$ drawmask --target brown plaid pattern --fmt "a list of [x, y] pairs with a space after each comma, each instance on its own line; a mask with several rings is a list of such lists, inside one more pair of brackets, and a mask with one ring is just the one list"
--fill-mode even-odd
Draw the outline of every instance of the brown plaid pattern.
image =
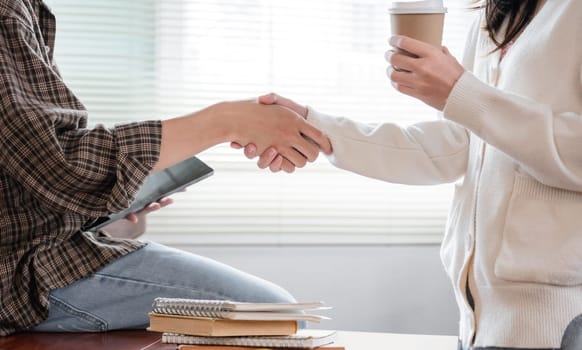
[[161, 139], [161, 123], [157, 121], [131, 123], [110, 128], [101, 127], [87, 129], [87, 112], [81, 103], [63, 82], [52, 60], [55, 36], [55, 19], [49, 9], [39, 0], [0, 0], [0, 303], [0, 335], [5, 335], [39, 324], [48, 314], [48, 294], [50, 290], [65, 286], [90, 274], [119, 257], [140, 247], [141, 242], [113, 239], [102, 233], [93, 234], [81, 231], [81, 227], [87, 222], [127, 207], [146, 176], [157, 161]]

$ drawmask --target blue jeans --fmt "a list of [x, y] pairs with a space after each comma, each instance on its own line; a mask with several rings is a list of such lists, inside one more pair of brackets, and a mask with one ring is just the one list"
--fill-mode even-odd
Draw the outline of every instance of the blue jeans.
[[276, 285], [213, 260], [151, 242], [148, 242], [146, 246], [119, 259], [90, 276], [63, 288], [50, 291], [49, 318], [30, 330], [32, 331], [55, 332], [97, 332], [121, 329], [143, 329], [149, 325], [148, 313], [152, 308], [152, 302], [157, 297], [170, 297], [208, 299], [227, 299], [254, 302], [295, 302], [294, 298], [284, 289]]

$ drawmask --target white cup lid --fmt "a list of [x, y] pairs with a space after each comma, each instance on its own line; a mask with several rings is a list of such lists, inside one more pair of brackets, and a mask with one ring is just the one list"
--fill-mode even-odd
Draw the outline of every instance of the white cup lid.
[[419, 13], [423, 14], [434, 13], [446, 13], [447, 9], [444, 7], [443, 0], [414, 0], [410, 1], [402, 0], [396, 0], [392, 2], [389, 11], [392, 14], [408, 14]]

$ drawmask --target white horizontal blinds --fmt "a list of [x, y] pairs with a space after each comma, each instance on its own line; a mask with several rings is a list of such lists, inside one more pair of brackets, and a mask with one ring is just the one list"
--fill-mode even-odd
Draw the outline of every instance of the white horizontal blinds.
[[[70, 28], [77, 32], [61, 43], [59, 59], [65, 77], [88, 105], [92, 118], [107, 122], [135, 118], [146, 118], [157, 112], [162, 117], [182, 115], [218, 101], [251, 97], [270, 91], [276, 91], [330, 114], [347, 116], [367, 122], [391, 121], [405, 124], [437, 117], [433, 111], [419, 102], [395, 92], [385, 75], [384, 51], [388, 48], [389, 27], [388, 2], [373, 0], [304, 0], [282, 1], [238, 0], [168, 0], [153, 2], [114, 1], [108, 2], [94, 0], [79, 2], [52, 0], [60, 24], [59, 4], [64, 12], [72, 15]], [[317, 162], [291, 175], [271, 173], [259, 170], [239, 152], [222, 145], [204, 152], [199, 156], [216, 170], [215, 175], [190, 188], [188, 192], [175, 195], [176, 202], [171, 208], [154, 213], [150, 220], [149, 238], [176, 243], [283, 243], [336, 243], [410, 241], [439, 241], [442, 235], [451, 191], [450, 186], [416, 187], [388, 184], [336, 169], [322, 157]], [[447, 17], [445, 41], [452, 51], [460, 56], [471, 16], [464, 12], [451, 11]], [[82, 35], [125, 45], [94, 45], [82, 52], [75, 49], [83, 41]], [[86, 65], [85, 59], [94, 62], [93, 54], [118, 63], [95, 67]], [[123, 25], [123, 12], [133, 10], [142, 12]], [[117, 83], [127, 88], [113, 95], [111, 90]], [[60, 25], [59, 35], [66, 38], [67, 25]], [[100, 13], [107, 17], [102, 26], [96, 16]], [[111, 29], [113, 18], [119, 18], [117, 30]], [[90, 76], [84, 72], [97, 69], [99, 73]], [[121, 102], [120, 93], [128, 97], [126, 103]], [[103, 11], [91, 11], [92, 6]]]
[[[264, 243], [304, 242], [321, 243], [397, 241], [432, 241], [439, 238], [443, 228], [448, 196], [448, 188], [405, 187], [386, 184], [352, 174], [328, 171], [311, 174], [305, 171], [273, 181], [273, 175], [255, 174], [249, 171], [241, 171], [236, 176], [219, 171], [215, 176], [192, 188], [189, 194], [178, 195], [171, 211], [161, 212], [150, 222], [153, 232], [165, 234], [162, 239], [181, 242], [181, 235], [188, 236], [193, 232], [197, 233], [197, 242]], [[183, 199], [192, 197], [192, 205]]]
[[[296, 0], [292, 1], [176, 0], [158, 2], [158, 67], [161, 71], [161, 103], [168, 114], [178, 115], [223, 99], [240, 99], [270, 91], [276, 91], [331, 114], [345, 115], [370, 122], [392, 121], [408, 123], [437, 116], [432, 110], [417, 101], [403, 96], [391, 88], [385, 73], [384, 51], [388, 48], [389, 27], [388, 2], [375, 0], [327, 1]], [[226, 146], [220, 146], [200, 156], [217, 170], [215, 175], [190, 189], [190, 193], [177, 195], [173, 209], [157, 213], [151, 223], [151, 233], [165, 240], [179, 242], [195, 236], [196, 242], [269, 243], [295, 242], [335, 243], [407, 241], [438, 241], [442, 235], [451, 190], [449, 186], [415, 187], [388, 184], [335, 169], [323, 159], [291, 176], [258, 171], [254, 164]], [[448, 16], [446, 39], [453, 52], [461, 52], [469, 19], [466, 13], [455, 11]]]
[[157, 115], [155, 98], [155, 0], [130, 1], [110, 0], [46, 0], [57, 17], [56, 59], [64, 79], [81, 99], [90, 112], [90, 121], [92, 125], [98, 122], [110, 124], [131, 119], [151, 118]]

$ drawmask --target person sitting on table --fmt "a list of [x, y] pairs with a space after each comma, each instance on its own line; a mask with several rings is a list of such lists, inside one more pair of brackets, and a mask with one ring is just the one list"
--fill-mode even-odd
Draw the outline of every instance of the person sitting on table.
[[[328, 153], [332, 150], [326, 137], [294, 112], [280, 106], [265, 106], [252, 101], [223, 102], [184, 116], [163, 121], [155, 120], [128, 123], [110, 128], [99, 126], [87, 129], [87, 113], [84, 106], [63, 81], [53, 60], [55, 33], [55, 17], [41, 0], [7, 0], [0, 3], [0, 301], [0, 336], [20, 331], [100, 331], [146, 327], [153, 299], [158, 296], [262, 302], [290, 302], [294, 298], [281, 287], [212, 260], [154, 243], [132, 239], [110, 227], [112, 236], [102, 230], [94, 233], [81, 230], [86, 223], [128, 208], [147, 174], [170, 166], [216, 144], [233, 140], [245, 144], [253, 142], [262, 150], [272, 146], [295, 166], [301, 167], [318, 156], [319, 148]], [[306, 140], [304, 135], [315, 141], [316, 145]]]

